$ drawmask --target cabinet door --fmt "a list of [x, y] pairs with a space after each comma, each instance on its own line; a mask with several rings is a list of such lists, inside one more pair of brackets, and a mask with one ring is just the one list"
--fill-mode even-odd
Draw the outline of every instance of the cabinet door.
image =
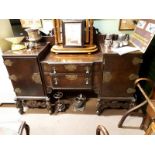
[[103, 75], [102, 92], [102, 96], [109, 97], [129, 97], [133, 96], [133, 93], [135, 93], [134, 85], [134, 81], [137, 79], [139, 74], [138, 75], [140, 65], [142, 62], [142, 58], [141, 60], [142, 54], [137, 53], [139, 54], [134, 53], [136, 54], [128, 54], [120, 56], [121, 55], [115, 54], [110, 54], [104, 55], [104, 60]]
[[9, 78], [11, 79], [14, 89], [15, 92], [17, 96], [44, 96], [44, 91], [40, 74], [37, 58], [29, 57], [4, 57], [4, 62], [6, 66], [9, 73]]

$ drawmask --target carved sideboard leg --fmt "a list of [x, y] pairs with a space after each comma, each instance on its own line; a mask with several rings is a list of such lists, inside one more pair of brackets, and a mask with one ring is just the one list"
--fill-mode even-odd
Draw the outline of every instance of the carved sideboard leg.
[[134, 111], [140, 108], [146, 104], [148, 102], [146, 100], [144, 101], [140, 104], [128, 110], [122, 117], [118, 124], [118, 127], [121, 128], [122, 128], [122, 126], [124, 122], [127, 117], [128, 116]]
[[149, 116], [150, 115], [145, 114], [147, 115], [143, 116], [143, 118], [142, 122], [140, 126], [140, 130], [141, 129], [145, 131], [147, 130], [151, 122], [151, 120]]
[[49, 113], [49, 114], [53, 114], [54, 112], [54, 105], [50, 103], [49, 99], [46, 100], [47, 109]]
[[101, 99], [96, 100], [98, 101], [96, 113], [97, 115], [101, 115], [101, 114], [103, 111], [103, 106], [101, 102]]
[[16, 107], [19, 108], [19, 113], [22, 114], [24, 113], [24, 109], [23, 104], [24, 106], [24, 101], [22, 100], [23, 101], [19, 100], [16, 100]]
[[30, 135], [30, 128], [28, 124], [26, 123], [25, 122], [25, 127], [26, 135]]

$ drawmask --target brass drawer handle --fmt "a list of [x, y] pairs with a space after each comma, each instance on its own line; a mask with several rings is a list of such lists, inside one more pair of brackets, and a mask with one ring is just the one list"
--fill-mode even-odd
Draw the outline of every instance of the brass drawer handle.
[[9, 79], [13, 81], [17, 81], [17, 79], [16, 75], [13, 74], [9, 76]]
[[77, 66], [75, 65], [65, 65], [64, 68], [68, 71], [75, 71], [77, 68]]
[[7, 66], [12, 66], [13, 62], [10, 60], [8, 59], [4, 61], [4, 64]]
[[75, 75], [65, 75], [65, 78], [71, 81], [76, 80], [77, 80], [77, 77], [79, 76]]
[[39, 73], [33, 73], [32, 78], [33, 81], [38, 84], [42, 84], [41, 79]]

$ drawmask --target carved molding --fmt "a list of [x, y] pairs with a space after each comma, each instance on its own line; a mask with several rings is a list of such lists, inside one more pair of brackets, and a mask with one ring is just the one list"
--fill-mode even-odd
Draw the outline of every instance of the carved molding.
[[30, 108], [46, 108], [47, 106], [46, 102], [44, 101], [28, 100], [30, 101], [25, 101], [25, 106], [29, 107]]

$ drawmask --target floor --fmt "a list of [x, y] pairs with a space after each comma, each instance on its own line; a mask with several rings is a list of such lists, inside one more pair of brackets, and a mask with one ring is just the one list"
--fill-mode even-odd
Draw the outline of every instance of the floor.
[[74, 111], [72, 104], [66, 112], [50, 115], [49, 115], [47, 110], [45, 109], [26, 109], [26, 113], [22, 115], [19, 114], [18, 111], [14, 105], [2, 105], [0, 108], [0, 122], [8, 121], [13, 121], [18, 119], [20, 120], [24, 120], [29, 124], [30, 128], [31, 135], [95, 135], [97, 125], [104, 125], [108, 130], [111, 135], [143, 135], [144, 131], [139, 129], [139, 127], [142, 121], [142, 117], [140, 116], [134, 115], [127, 117], [127, 118], [124, 124], [124, 128], [118, 128], [117, 126], [119, 121], [126, 110], [124, 109], [108, 109], [103, 112], [101, 116], [99, 116], [95, 114], [96, 106], [96, 98], [93, 98], [88, 101], [87, 102], [85, 108], [83, 112], [79, 111]]

